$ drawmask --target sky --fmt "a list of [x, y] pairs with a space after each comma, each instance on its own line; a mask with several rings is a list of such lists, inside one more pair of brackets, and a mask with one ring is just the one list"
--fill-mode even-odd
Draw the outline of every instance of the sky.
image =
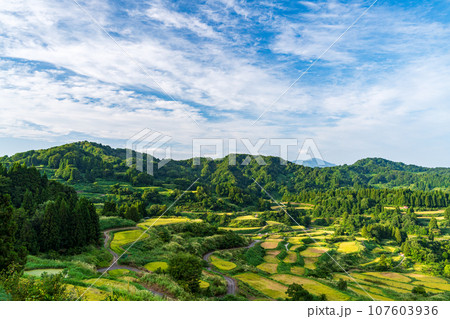
[[0, 156], [82, 140], [93, 141], [124, 148], [128, 139], [147, 128], [169, 137], [173, 158], [191, 158], [193, 139], [222, 139], [224, 146], [237, 139], [237, 151], [249, 153], [242, 140], [247, 139], [254, 145], [264, 138], [260, 153], [279, 156], [279, 147], [271, 146], [269, 139], [297, 139], [298, 146], [290, 146], [288, 158], [294, 160], [303, 141], [312, 139], [324, 160], [338, 164], [350, 164], [364, 157], [377, 157], [430, 167], [441, 166], [450, 167], [450, 1], [336, 1], [249, 1], [227, 0], [186, 1], [38, 0], [11, 0], [0, 5]]

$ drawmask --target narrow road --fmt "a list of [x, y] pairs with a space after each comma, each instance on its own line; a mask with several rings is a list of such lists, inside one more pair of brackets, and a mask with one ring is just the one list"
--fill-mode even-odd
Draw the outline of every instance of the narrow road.
[[[101, 268], [97, 269], [98, 272], [105, 273], [106, 271], [118, 269], [124, 269], [136, 272], [137, 273], [151, 273], [147, 270], [125, 265], [118, 264], [119, 255], [110, 248], [109, 242], [111, 238], [110, 231], [120, 231], [140, 229], [137, 227], [124, 227], [122, 228], [117, 228], [105, 230], [103, 233], [104, 237], [104, 246], [113, 257], [113, 259], [109, 267]], [[237, 291], [237, 283], [235, 279], [217, 271], [213, 270], [210, 263], [208, 271], [221, 275], [227, 283], [227, 294], [235, 295]], [[251, 248], [261, 240], [255, 240], [245, 247], [240, 247], [214, 251], [208, 253], [203, 256], [203, 259], [209, 263], [209, 259], [212, 254], [218, 251], [224, 251], [244, 248], [247, 249]], [[159, 292], [146, 287], [145, 288], [149, 291], [156, 295], [163, 297], [167, 297], [167, 296]]]
[[227, 294], [234, 295], [236, 294], [237, 290], [237, 283], [235, 279], [224, 274], [220, 272], [213, 270], [209, 261], [211, 255], [216, 252], [219, 251], [225, 251], [239, 249], [243, 248], [248, 249], [253, 247], [260, 240], [255, 240], [247, 246], [245, 247], [241, 247], [226, 249], [209, 252], [203, 256], [203, 260], [207, 261], [209, 263], [209, 267], [206, 269], [209, 271], [220, 275], [224, 278], [227, 283]]
[[[112, 231], [120, 231], [140, 229], [137, 227], [124, 227], [122, 228], [117, 228], [105, 230], [103, 233], [104, 237], [104, 246], [113, 257], [113, 259], [109, 267], [101, 268], [97, 269], [97, 272], [105, 273], [106, 271], [120, 269], [124, 269], [136, 272], [137, 273], [150, 273], [147, 270], [125, 265], [119, 265], [118, 263], [119, 255], [110, 248], [109, 243], [111, 238], [110, 233]], [[164, 294], [144, 286], [147, 290], [154, 294], [162, 297], [166, 297]]]

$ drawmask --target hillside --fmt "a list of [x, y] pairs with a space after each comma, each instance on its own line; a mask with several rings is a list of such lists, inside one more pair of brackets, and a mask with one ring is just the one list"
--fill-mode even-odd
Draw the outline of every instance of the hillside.
[[234, 166], [228, 165], [229, 157], [212, 161], [202, 160], [202, 164], [198, 166], [193, 165], [192, 159], [186, 160], [173, 160], [161, 169], [155, 171], [154, 177], [127, 167], [125, 160], [125, 149], [116, 149], [100, 144], [83, 141], [42, 150], [33, 150], [0, 158], [0, 162], [7, 166], [17, 162], [36, 167], [46, 173], [49, 177], [63, 180], [72, 183], [86, 182], [91, 183], [100, 178], [128, 182], [136, 186], [142, 186], [170, 184], [177, 188], [187, 188], [196, 178], [201, 178], [200, 182], [215, 188], [221, 185], [233, 185], [240, 188], [247, 188], [254, 184], [253, 179], [269, 190], [275, 191], [280, 194], [286, 191], [294, 192], [302, 190], [326, 190], [338, 187], [352, 187], [356, 185], [364, 187], [389, 188], [395, 188], [402, 187], [414, 190], [450, 190], [450, 168], [428, 168], [389, 161], [381, 158], [369, 158], [360, 160], [352, 165], [345, 165], [321, 168], [313, 168], [289, 162], [286, 166], [279, 165], [280, 159], [276, 157], [262, 157], [267, 165], [259, 166], [253, 158], [248, 165], [240, 165], [247, 155], [236, 155], [238, 165]]
[[[342, 274], [342, 267], [367, 286], [392, 279], [372, 297], [377, 300], [449, 300], [448, 288], [450, 245], [450, 195], [446, 181], [449, 169], [432, 169], [375, 158], [362, 159], [354, 164], [324, 168], [313, 168], [291, 163], [282, 166], [278, 157], [262, 157], [267, 165], [260, 165], [253, 159], [245, 166], [246, 154], [232, 155], [216, 160], [201, 159], [201, 165], [193, 165], [193, 159], [170, 162], [151, 176], [125, 164], [125, 151], [89, 142], [78, 142], [45, 150], [31, 151], [1, 158], [0, 167], [0, 219], [6, 244], [1, 245], [0, 270], [17, 263], [19, 268], [12, 276], [22, 276], [21, 269], [26, 269], [21, 280], [31, 287], [51, 280], [75, 290], [75, 294], [57, 294], [53, 291], [30, 295], [0, 276], [0, 286], [12, 300], [47, 300], [47, 294], [61, 301], [79, 296], [91, 300], [150, 300], [165, 298], [180, 300], [222, 300], [227, 297], [242, 300], [285, 298], [289, 285], [294, 282], [304, 284], [312, 300], [321, 300], [323, 293], [328, 300], [367, 300], [367, 296]], [[418, 296], [416, 286], [421, 286], [423, 282], [415, 282], [417, 276], [436, 281], [420, 290], [422, 295]], [[431, 182], [439, 186], [437, 190], [430, 191], [414, 189], [421, 184], [429, 188]], [[35, 281], [33, 276], [40, 276], [45, 272], [56, 275]], [[394, 279], [401, 281], [401, 289], [389, 286]], [[97, 282], [98, 275], [109, 267], [113, 267]], [[229, 165], [230, 156], [236, 156], [237, 165]], [[194, 279], [185, 279], [180, 273], [191, 273]], [[338, 288], [337, 283], [348, 285], [350, 289]], [[216, 273], [203, 272], [206, 265]], [[104, 231], [104, 242], [100, 240], [100, 231]], [[193, 266], [195, 273], [183, 269]], [[118, 258], [120, 263], [111, 260], [112, 256]], [[237, 290], [230, 283], [238, 282]]]

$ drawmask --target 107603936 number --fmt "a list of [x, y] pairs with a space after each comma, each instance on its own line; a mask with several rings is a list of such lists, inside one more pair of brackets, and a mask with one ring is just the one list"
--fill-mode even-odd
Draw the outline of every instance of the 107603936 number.
[[381, 306], [375, 306], [369, 305], [369, 315], [383, 316], [390, 315], [401, 315], [401, 316], [405, 315], [409, 316], [414, 315], [421, 315], [426, 316], [431, 315], [435, 316], [438, 315], [438, 306], [420, 306], [422, 305], [414, 306], [387, 306], [389, 305]]

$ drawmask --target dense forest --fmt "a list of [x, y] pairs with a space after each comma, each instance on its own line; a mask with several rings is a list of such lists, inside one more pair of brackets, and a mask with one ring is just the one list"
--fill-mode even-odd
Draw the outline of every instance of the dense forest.
[[[241, 165], [248, 156], [241, 154], [233, 154], [221, 159], [213, 160], [201, 159], [201, 165], [195, 165], [194, 159], [182, 160], [173, 160], [160, 169], [155, 169], [155, 177], [151, 176], [126, 165], [126, 149], [116, 149], [96, 143], [86, 142], [77, 142], [43, 150], [34, 150], [0, 158], [0, 162], [7, 166], [17, 163], [21, 163], [30, 166], [41, 166], [54, 170], [54, 176], [72, 182], [93, 182], [97, 178], [109, 178], [119, 180], [125, 180], [135, 185], [154, 185], [171, 184], [181, 188], [186, 188], [195, 179], [201, 177], [203, 183], [219, 190], [227, 189], [233, 186], [243, 190], [252, 189], [253, 179], [269, 190], [282, 195], [286, 192], [298, 192], [304, 190], [328, 190], [343, 187], [361, 187], [392, 188], [399, 187], [425, 191], [450, 189], [450, 168], [428, 168], [394, 162], [379, 158], [369, 158], [358, 161], [352, 165], [346, 165], [322, 168], [312, 168], [288, 162], [287, 165], [280, 165], [280, 158], [274, 157], [262, 157], [267, 165], [260, 165], [254, 160], [249, 161], [246, 165]], [[230, 157], [235, 157], [237, 165], [229, 165]], [[160, 161], [156, 158], [152, 158], [154, 166]], [[143, 160], [145, 172], [146, 155], [144, 154]]]
[[[89, 244], [97, 243], [99, 239], [99, 219], [93, 204], [84, 198], [79, 198], [72, 187], [50, 180], [33, 167], [27, 167], [23, 164], [16, 163], [7, 170], [0, 164], [0, 224], [3, 229], [1, 233], [2, 239], [0, 247], [2, 257], [11, 254], [23, 255], [27, 252], [35, 254], [39, 252], [56, 251], [63, 252], [77, 249]], [[6, 261], [0, 263], [1, 268], [5, 268]], [[19, 261], [16, 257], [11, 259]]]

